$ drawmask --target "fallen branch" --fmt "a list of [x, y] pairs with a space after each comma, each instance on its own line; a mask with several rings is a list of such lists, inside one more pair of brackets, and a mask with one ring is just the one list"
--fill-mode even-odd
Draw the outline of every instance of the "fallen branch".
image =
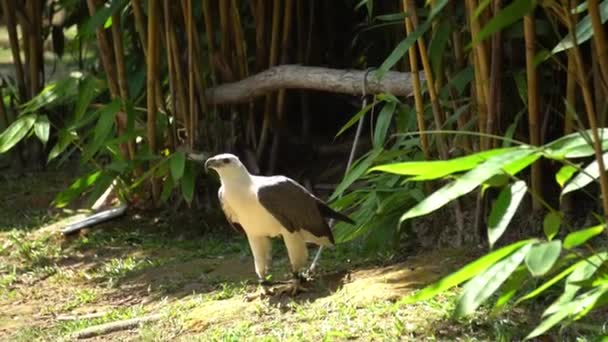
[[[305, 89], [357, 95], [362, 95], [363, 82], [366, 72], [361, 70], [347, 70], [295, 65], [280, 65], [234, 83], [228, 83], [209, 89], [204, 93], [208, 104], [227, 104], [248, 102], [271, 91], [282, 89]], [[411, 96], [412, 90], [411, 73], [390, 71], [379, 81], [373, 71], [367, 74], [366, 94], [376, 94], [386, 92], [398, 96]]]
[[117, 217], [125, 213], [127, 209], [127, 204], [123, 204], [118, 207], [102, 211], [70, 224], [61, 230], [62, 234], [67, 235], [72, 234], [78, 231], [83, 228]]
[[139, 326], [145, 323], [157, 321], [161, 319], [162, 315], [158, 314], [153, 315], [119, 321], [112, 322], [94, 326], [89, 327], [79, 331], [75, 332], [72, 336], [77, 339], [86, 338], [108, 334], [113, 332], [131, 329]]

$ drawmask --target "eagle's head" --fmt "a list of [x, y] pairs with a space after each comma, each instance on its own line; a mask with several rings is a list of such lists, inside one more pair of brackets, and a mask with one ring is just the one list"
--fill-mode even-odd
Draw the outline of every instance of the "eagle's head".
[[208, 158], [205, 163], [205, 170], [213, 169], [217, 172], [221, 179], [228, 179], [232, 178], [241, 177], [245, 175], [250, 175], [245, 167], [241, 162], [237, 156], [228, 153], [224, 153]]

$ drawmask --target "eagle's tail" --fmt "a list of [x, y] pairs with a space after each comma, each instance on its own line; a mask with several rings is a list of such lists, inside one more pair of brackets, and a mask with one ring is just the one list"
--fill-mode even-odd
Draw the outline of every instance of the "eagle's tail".
[[318, 203], [319, 209], [323, 217], [338, 220], [349, 223], [353, 225], [357, 224], [352, 219], [345, 215], [334, 210], [330, 207], [323, 203]]

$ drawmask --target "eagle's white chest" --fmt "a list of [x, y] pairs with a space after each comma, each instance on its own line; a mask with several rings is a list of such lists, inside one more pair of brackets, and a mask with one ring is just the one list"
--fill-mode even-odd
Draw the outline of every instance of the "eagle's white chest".
[[280, 223], [261, 205], [257, 198], [257, 190], [253, 184], [245, 188], [235, 189], [225, 188], [224, 193], [225, 199], [234, 212], [237, 220], [241, 225], [247, 234], [251, 236], [266, 236], [273, 237], [282, 234], [284, 229]]

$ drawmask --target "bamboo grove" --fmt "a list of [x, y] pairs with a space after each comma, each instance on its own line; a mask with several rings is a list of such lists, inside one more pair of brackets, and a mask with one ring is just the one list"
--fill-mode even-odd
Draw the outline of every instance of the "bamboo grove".
[[[422, 152], [409, 157], [429, 160], [444, 159], [502, 146], [505, 139], [539, 146], [555, 138], [587, 128], [593, 129], [599, 168], [605, 168], [596, 129], [606, 124], [608, 89], [608, 62], [604, 22], [608, 8], [607, 3], [596, 1], [488, 1], [352, 1], [334, 2], [298, 0], [248, 1], [181, 0], [176, 2], [149, 0], [26, 1], [2, 0], [2, 12], [9, 38], [15, 76], [3, 82], [0, 125], [14, 128], [11, 134], [3, 134], [0, 148], [3, 153], [15, 146], [12, 158], [22, 162], [32, 148], [38, 160], [53, 159], [75, 146], [95, 168], [105, 169], [96, 157], [108, 152], [126, 168], [113, 164], [115, 172], [105, 178], [97, 174], [88, 186], [103, 178], [105, 187], [118, 176], [128, 199], [133, 189], [150, 189], [150, 203], [157, 206], [180, 187], [188, 202], [192, 201], [195, 172], [184, 159], [182, 150], [239, 150], [265, 174], [279, 170], [278, 161], [294, 139], [310, 144], [313, 124], [325, 120], [311, 107], [320, 95], [302, 90], [281, 89], [243, 104], [210, 103], [205, 92], [220, 85], [241, 80], [279, 64], [324, 65], [344, 69], [376, 68], [375, 77], [391, 69], [412, 72], [413, 99], [399, 99], [392, 107], [384, 94], [375, 94], [374, 105], [392, 113], [387, 118], [411, 117], [415, 123], [403, 129], [389, 122], [391, 135], [418, 131], [416, 150]], [[55, 88], [51, 97], [47, 88], [54, 80], [45, 79], [49, 66], [44, 56], [45, 42], [52, 40], [53, 52], [59, 56], [69, 49], [78, 62], [76, 68], [101, 80], [87, 91], [81, 78], [72, 93]], [[79, 121], [94, 111], [99, 117], [97, 126], [109, 125], [108, 134], [97, 134], [89, 121], [89, 135], [100, 135], [96, 144], [87, 144], [86, 132], [70, 133], [64, 130], [69, 116], [52, 105], [59, 102], [66, 108], [77, 108]], [[530, 175], [533, 193], [552, 197], [552, 181], [544, 175], [553, 166], [541, 161], [532, 164]], [[103, 108], [114, 102], [113, 123], [98, 123], [106, 116]], [[600, 191], [608, 195], [608, 178], [601, 172]], [[78, 33], [69, 39], [62, 33], [75, 24]], [[350, 118], [342, 112], [333, 114], [342, 124]], [[72, 198], [91, 189], [76, 186]], [[284, 127], [295, 124], [301, 128], [288, 134]], [[608, 213], [608, 196], [602, 196], [603, 211]], [[41, 136], [44, 146], [27, 134]], [[28, 116], [21, 125], [12, 125], [23, 116]], [[541, 209], [541, 202], [534, 200], [533, 209]], [[88, 153], [81, 151], [91, 145], [97, 146]], [[115, 142], [115, 151], [103, 140]], [[371, 122], [370, 131], [379, 124]], [[383, 143], [388, 147], [389, 133]], [[353, 105], [350, 115], [359, 109]]]

